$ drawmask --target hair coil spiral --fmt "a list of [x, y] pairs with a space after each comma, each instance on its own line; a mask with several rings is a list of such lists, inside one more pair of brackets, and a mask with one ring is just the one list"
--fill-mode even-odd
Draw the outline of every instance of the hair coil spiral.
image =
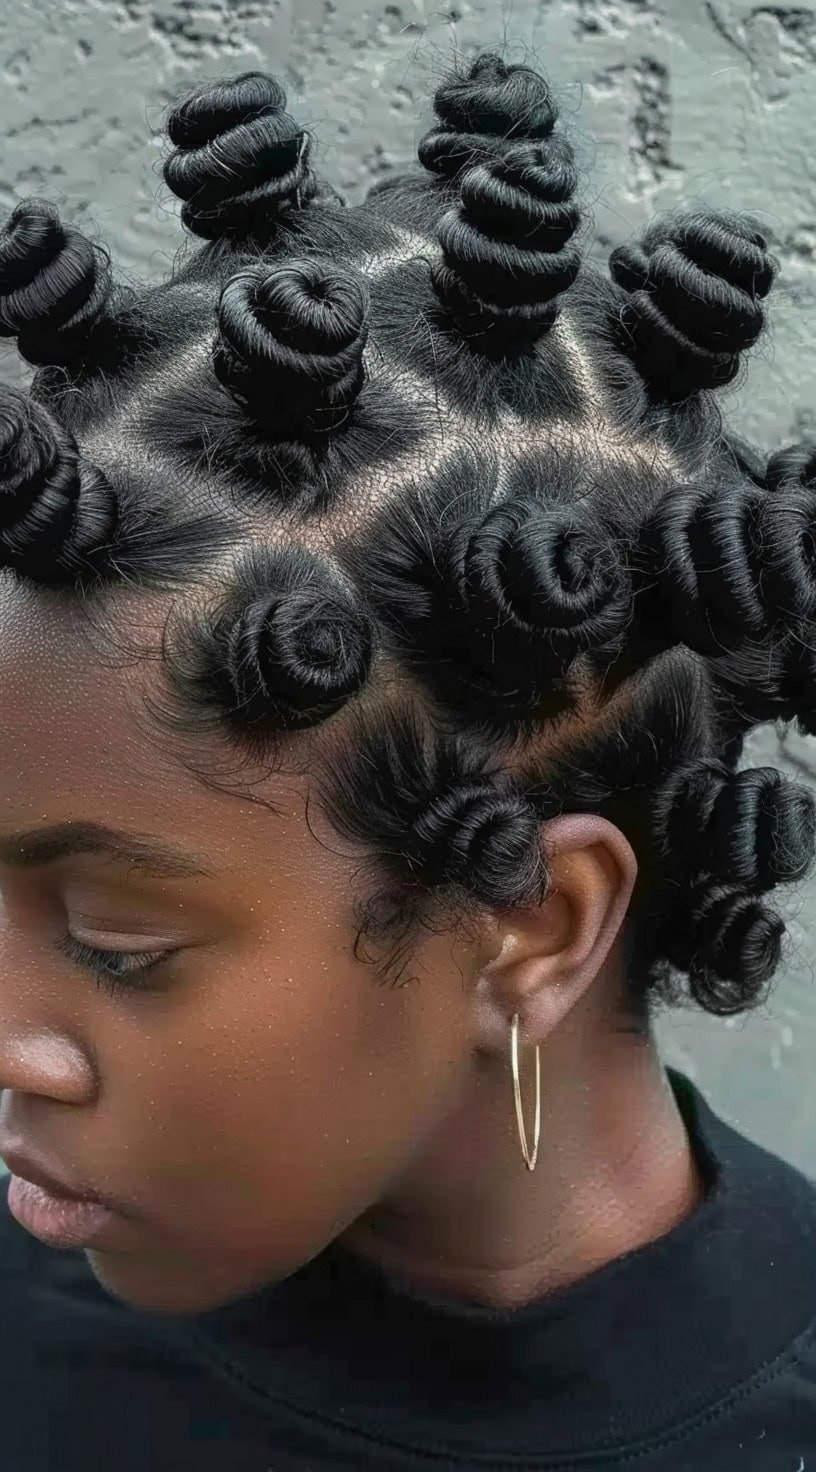
[[761, 302], [771, 289], [778, 263], [766, 248], [766, 239], [746, 215], [712, 210], [692, 213], [667, 221], [659, 220], [646, 231], [641, 242], [617, 247], [610, 256], [611, 275], [627, 294], [617, 322], [622, 347], [633, 356], [644, 380], [663, 398], [683, 398], [699, 390], [716, 388], [732, 381], [738, 371], [741, 353], [757, 341], [766, 323]]
[[724, 1016], [743, 1011], [761, 999], [763, 992], [779, 964], [785, 927], [781, 917], [752, 894], [703, 886], [699, 892], [692, 892], [683, 925], [675, 925], [665, 948], [669, 962], [688, 975], [691, 995], [706, 1010], [716, 1015]]
[[798, 486], [804, 488], [816, 488], [816, 441], [800, 441], [778, 450], [768, 458], [765, 473], [765, 484], [770, 491], [775, 491], [783, 487]]
[[535, 902], [546, 887], [546, 869], [540, 848], [538, 818], [531, 804], [520, 794], [504, 791], [489, 782], [462, 782], [438, 793], [416, 818], [408, 834], [404, 854], [408, 867], [432, 887], [455, 883], [484, 904], [512, 906]]
[[102, 472], [82, 458], [73, 439], [42, 406], [6, 387], [0, 394], [0, 567], [6, 567], [35, 582], [70, 585], [107, 569], [118, 518], [116, 496]]
[[684, 485], [664, 495], [645, 519], [640, 530], [636, 552], [636, 637], [662, 648], [680, 642], [705, 655], [718, 656], [742, 643], [748, 637], [765, 637], [782, 611], [770, 595], [775, 590], [766, 588], [763, 546], [765, 495], [759, 488], [748, 481], [723, 490], [702, 485]]
[[425, 169], [450, 179], [478, 158], [495, 156], [520, 139], [546, 139], [551, 134], [558, 115], [545, 79], [523, 65], [507, 65], [494, 53], [482, 53], [465, 72], [455, 76], [437, 89], [433, 102], [439, 124], [424, 135], [418, 146], [418, 158]]
[[329, 718], [365, 686], [374, 652], [374, 627], [359, 599], [326, 562], [300, 548], [288, 546], [275, 550], [252, 551], [239, 571], [234, 591], [202, 630], [195, 624], [189, 632], [194, 653], [193, 672], [180, 675], [187, 690], [195, 699], [214, 706], [241, 732], [257, 731], [260, 735], [310, 728]]
[[794, 883], [807, 873], [816, 849], [816, 801], [807, 786], [790, 780], [776, 767], [747, 768], [735, 773], [720, 762], [708, 759], [680, 772], [670, 786], [672, 800], [664, 828], [664, 842], [677, 878], [696, 883], [705, 874], [714, 882], [753, 894], [763, 894], [782, 884]]
[[28, 199], [16, 204], [0, 233], [0, 336], [17, 337], [20, 354], [33, 365], [67, 364], [86, 347], [89, 337], [108, 311], [112, 285], [109, 258], [102, 247], [94, 244], [75, 228], [63, 226], [56, 209], [44, 200]]
[[719, 719], [728, 739], [737, 742], [738, 751], [745, 736], [756, 725], [770, 722], [795, 723], [803, 734], [816, 735], [816, 653], [805, 629], [792, 629], [769, 640], [748, 644], [712, 665], [720, 708]]
[[580, 221], [580, 212], [572, 200], [577, 179], [570, 146], [560, 137], [543, 144], [521, 143], [509, 148], [500, 157], [482, 161], [467, 169], [460, 178], [460, 201], [441, 220], [436, 231], [445, 262], [432, 267], [432, 282], [439, 297], [466, 335], [480, 334], [479, 348], [486, 333], [492, 343], [497, 334], [503, 351], [515, 343], [522, 350], [553, 325], [558, 312], [560, 296], [574, 283], [581, 266], [581, 253], [570, 241]]
[[488, 641], [501, 640], [501, 629], [514, 629], [531, 655], [562, 674], [577, 655], [612, 644], [622, 633], [631, 615], [631, 592], [619, 548], [598, 514], [586, 506], [548, 506], [533, 498], [518, 498], [493, 507], [467, 539], [462, 571], [462, 611], [471, 627]]
[[234, 275], [223, 288], [218, 307], [218, 332], [213, 347], [213, 367], [219, 380], [257, 420], [265, 435], [279, 439], [330, 432], [347, 418], [362, 387], [364, 376], [363, 353], [367, 337], [368, 292], [364, 279], [317, 258], [304, 258], [271, 267], [260, 264], [246, 267]]
[[253, 70], [192, 93], [174, 107], [167, 119], [167, 133], [175, 148], [164, 162], [164, 178], [171, 191], [183, 201], [181, 216], [186, 229], [211, 241], [227, 234], [270, 235], [282, 210], [305, 207], [318, 191], [315, 176], [309, 166], [310, 139], [286, 111], [286, 92], [274, 76]]

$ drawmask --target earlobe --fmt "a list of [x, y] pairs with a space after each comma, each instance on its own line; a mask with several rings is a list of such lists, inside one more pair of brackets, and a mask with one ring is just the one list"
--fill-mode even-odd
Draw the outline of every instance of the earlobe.
[[611, 822], [596, 815], [569, 814], [546, 823], [541, 831], [550, 877], [549, 895], [539, 907], [515, 911], [495, 921], [493, 953], [478, 980], [476, 992], [478, 1037], [481, 1045], [505, 1051], [511, 1017], [519, 1011], [523, 1040], [542, 1043], [585, 994], [604, 967], [624, 922], [637, 876], [637, 862], [629, 841]]

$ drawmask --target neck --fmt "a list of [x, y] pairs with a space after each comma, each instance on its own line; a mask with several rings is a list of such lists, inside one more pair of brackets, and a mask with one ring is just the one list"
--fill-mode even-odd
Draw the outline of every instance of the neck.
[[[512, 1309], [575, 1282], [601, 1266], [670, 1231], [699, 1204], [704, 1194], [683, 1121], [649, 1029], [607, 1033], [590, 1043], [578, 1033], [560, 1041], [557, 1059], [541, 1046], [542, 1097], [540, 1146], [535, 1171], [527, 1171], [517, 1132], [509, 1061], [478, 1055], [454, 1109], [382, 1201], [354, 1223], [341, 1238], [351, 1250], [374, 1261], [421, 1293]], [[528, 1144], [532, 1144], [535, 1057], [531, 1048], [520, 1062]]]

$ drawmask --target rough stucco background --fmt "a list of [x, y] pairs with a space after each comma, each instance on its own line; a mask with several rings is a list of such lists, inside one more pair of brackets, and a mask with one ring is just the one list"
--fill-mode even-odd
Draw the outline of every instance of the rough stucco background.
[[[373, 179], [408, 162], [430, 119], [429, 96], [452, 50], [500, 44], [510, 60], [530, 60], [551, 75], [589, 174], [586, 196], [595, 218], [595, 250], [602, 253], [641, 227], [655, 211], [697, 199], [758, 211], [784, 267], [774, 296], [773, 332], [724, 406], [742, 430], [767, 449], [816, 427], [816, 406], [810, 348], [816, 313], [816, 5], [756, 5], [743, 0], [515, 0], [502, 6], [483, 0], [438, 4], [425, 0], [61, 0], [0, 0], [0, 75], [4, 140], [0, 166], [0, 208], [30, 193], [51, 198], [76, 223], [110, 244], [121, 273], [154, 280], [165, 275], [182, 241], [175, 205], [160, 180], [162, 109], [199, 79], [258, 67], [274, 71], [288, 84], [290, 109], [318, 134], [317, 166], [354, 203]], [[768, 1006], [749, 1018], [722, 1022], [685, 1010], [659, 1022], [664, 1055], [698, 1080], [717, 1108], [744, 1130], [816, 1175], [816, 975], [816, 878], [790, 903], [791, 935], [785, 972]], [[816, 778], [816, 742], [767, 730], [753, 739], [752, 762], [777, 762], [794, 775]], [[25, 376], [4, 344], [0, 375], [12, 381]]]

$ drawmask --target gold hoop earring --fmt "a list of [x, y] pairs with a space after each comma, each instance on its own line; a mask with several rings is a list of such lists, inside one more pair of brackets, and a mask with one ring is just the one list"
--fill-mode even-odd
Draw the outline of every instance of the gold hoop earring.
[[519, 1072], [519, 1055], [518, 1042], [519, 1014], [515, 1013], [511, 1023], [511, 1050], [515, 1103], [517, 1122], [523, 1156], [528, 1169], [532, 1171], [536, 1164], [540, 1137], [541, 1103], [540, 1046], [536, 1044], [536, 1094], [533, 1155], [529, 1155], [522, 1106]]

